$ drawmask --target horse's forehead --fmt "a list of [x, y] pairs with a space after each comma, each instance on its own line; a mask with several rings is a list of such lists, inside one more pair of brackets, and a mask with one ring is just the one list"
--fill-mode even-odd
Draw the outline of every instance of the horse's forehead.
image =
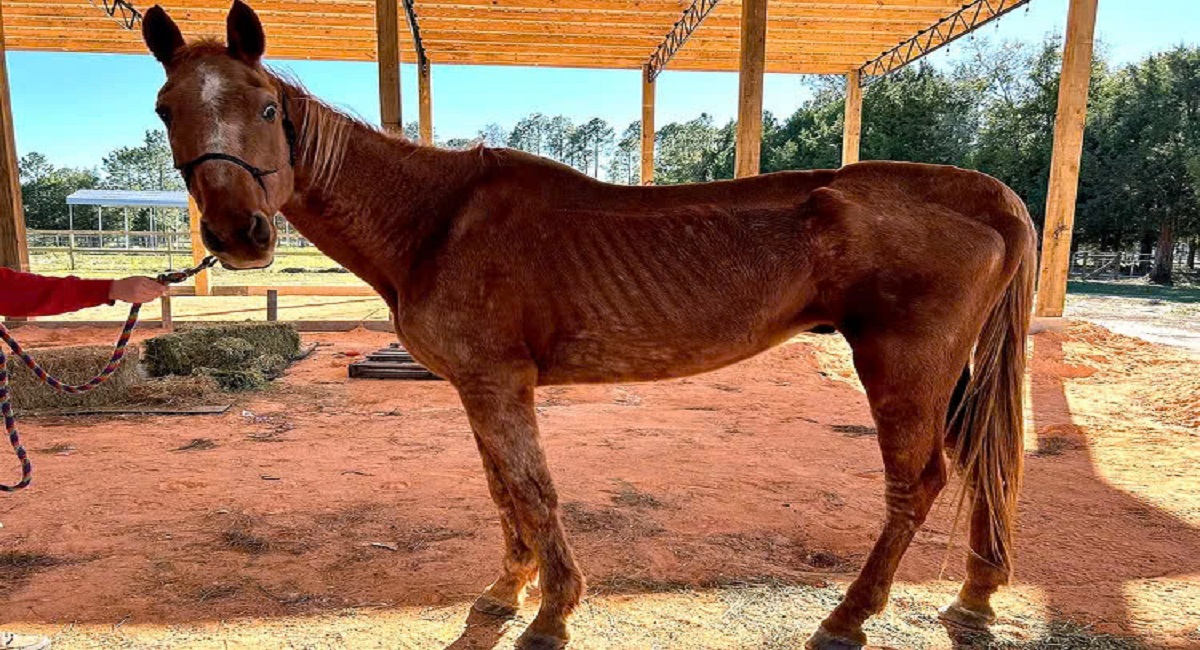
[[201, 101], [208, 103], [216, 102], [232, 91], [243, 90], [264, 85], [263, 81], [248, 67], [225, 57], [214, 56], [199, 59], [180, 72], [176, 79], [168, 79], [167, 87], [186, 87], [199, 93]]

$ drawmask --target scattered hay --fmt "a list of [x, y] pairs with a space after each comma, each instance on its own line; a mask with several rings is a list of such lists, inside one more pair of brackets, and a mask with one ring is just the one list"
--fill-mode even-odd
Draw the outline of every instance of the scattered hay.
[[607, 507], [597, 507], [581, 502], [568, 502], [562, 506], [562, 516], [567, 527], [571, 532], [590, 533], [601, 533], [608, 537], [620, 540], [635, 540], [664, 533], [663, 527], [653, 520], [617, 508]]
[[24, 586], [34, 574], [40, 571], [58, 566], [67, 563], [61, 558], [39, 552], [12, 550], [0, 551], [0, 596], [5, 596]]
[[984, 647], [996, 650], [1147, 650], [1148, 646], [1133, 638], [1104, 634], [1094, 633], [1089, 626], [1083, 626], [1072, 622], [1060, 621], [1050, 621], [1038, 634], [1038, 638], [1028, 641], [1014, 641], [986, 639]]
[[847, 437], [864, 437], [877, 435], [877, 430], [873, 427], [862, 425], [848, 425], [841, 424], [837, 425], [831, 425], [830, 428], [835, 432], [841, 433]]
[[[7, 365], [12, 403], [16, 409], [34, 411], [111, 405], [123, 401], [130, 388], [142, 381], [138, 371], [139, 349], [129, 345], [124, 361], [117, 371], [101, 386], [87, 393], [76, 395], [63, 394], [43, 384], [17, 359], [10, 357]], [[95, 376], [106, 365], [112, 354], [112, 348], [107, 346], [86, 346], [31, 351], [32, 356], [52, 375], [67, 383], [83, 383]]]
[[655, 509], [660, 509], [664, 507], [664, 503], [652, 494], [640, 490], [631, 484], [625, 481], [618, 481], [619, 489], [617, 493], [611, 497], [614, 504], [629, 507], [641, 507]]
[[204, 438], [195, 438], [187, 444], [173, 450], [178, 452], [210, 450], [216, 448], [217, 444], [210, 439]]
[[221, 533], [221, 545], [229, 549], [252, 555], [258, 555], [268, 552], [271, 548], [270, 540], [252, 533], [242, 526], [236, 526]]
[[165, 407], [187, 404], [210, 403], [220, 394], [220, 387], [213, 378], [205, 376], [197, 376], [179, 377], [171, 376], [144, 381], [130, 387], [126, 397], [126, 403], [140, 405], [149, 405]]
[[60, 442], [43, 448], [32, 450], [36, 453], [50, 455], [67, 455], [76, 450], [75, 446], [71, 444], [63, 442]]

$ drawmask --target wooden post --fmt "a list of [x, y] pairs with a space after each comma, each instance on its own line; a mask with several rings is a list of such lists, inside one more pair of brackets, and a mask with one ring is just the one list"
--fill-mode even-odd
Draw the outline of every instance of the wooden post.
[[650, 79], [650, 69], [647, 64], [642, 71], [642, 110], [641, 133], [641, 160], [640, 183], [644, 185], [653, 185], [654, 173], [655, 131], [655, 82]]
[[1040, 272], [1035, 314], [1040, 317], [1060, 317], [1063, 312], [1071, 252], [1071, 241], [1076, 203], [1091, 70], [1095, 20], [1097, 12], [1097, 0], [1071, 0], [1069, 8], [1048, 189]]
[[842, 166], [851, 164], [859, 161], [861, 133], [862, 105], [862, 91], [860, 74], [859, 70], [853, 70], [846, 75], [846, 91], [842, 159]]
[[278, 320], [278, 290], [271, 289], [267, 291], [267, 321], [274, 322]]
[[434, 145], [434, 134], [432, 112], [431, 85], [431, 65], [427, 62], [418, 62], [419, 134], [422, 142], [428, 145]]
[[[194, 199], [189, 196], [189, 216], [192, 259], [194, 265], [198, 265], [206, 256], [206, 252], [201, 235], [201, 213]], [[194, 276], [195, 295], [200, 296], [210, 295], [210, 290], [208, 270], [206, 269], [201, 271]]]
[[21, 271], [29, 270], [27, 239], [20, 188], [13, 121], [3, 33], [3, 18], [0, 14], [0, 266]]
[[756, 175], [760, 172], [762, 121], [763, 78], [765, 67], [767, 0], [743, 0], [741, 18], [739, 93], [739, 102], [736, 138], [735, 175], [739, 178]]
[[162, 296], [160, 300], [161, 305], [161, 320], [162, 328], [168, 332], [173, 331], [173, 318], [171, 300], [169, 292]]
[[395, 132], [402, 132], [400, 77], [400, 53], [398, 35], [398, 0], [376, 0], [377, 51], [381, 116], [381, 124], [385, 129]]

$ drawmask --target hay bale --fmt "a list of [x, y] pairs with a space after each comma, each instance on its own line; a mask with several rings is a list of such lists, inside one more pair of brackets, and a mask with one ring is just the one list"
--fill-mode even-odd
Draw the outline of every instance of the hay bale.
[[[113, 405], [125, 402], [128, 392], [143, 381], [138, 371], [139, 349], [132, 345], [127, 348], [125, 359], [120, 367], [104, 384], [90, 392], [79, 395], [63, 394], [43, 384], [25, 367], [23, 362], [10, 356], [7, 366], [12, 404], [17, 409], [31, 411]], [[113, 351], [111, 346], [89, 346], [32, 350], [31, 355], [52, 375], [69, 384], [84, 383], [104, 368]]]
[[275, 355], [289, 361], [296, 358], [300, 351], [300, 336], [292, 326], [280, 323], [248, 323], [189, 329], [149, 339], [144, 342], [146, 367], [151, 375], [157, 377], [172, 375], [191, 376], [197, 369], [211, 369], [217, 371], [245, 371], [250, 362], [265, 355]]

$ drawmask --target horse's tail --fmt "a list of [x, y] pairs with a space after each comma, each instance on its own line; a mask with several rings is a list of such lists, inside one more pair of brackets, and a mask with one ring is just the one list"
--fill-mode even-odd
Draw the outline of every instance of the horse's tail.
[[1021, 237], [1025, 249], [1018, 267], [1001, 298], [989, 314], [975, 346], [972, 372], [964, 374], [951, 408], [948, 437], [953, 443], [953, 456], [956, 468], [964, 479], [959, 502], [960, 511], [966, 499], [985, 507], [991, 518], [991, 557], [1007, 572], [1011, 572], [1017, 502], [1023, 463], [1023, 380], [1026, 361], [1026, 343], [1033, 297], [1036, 259], [1031, 230], [1029, 238]]

